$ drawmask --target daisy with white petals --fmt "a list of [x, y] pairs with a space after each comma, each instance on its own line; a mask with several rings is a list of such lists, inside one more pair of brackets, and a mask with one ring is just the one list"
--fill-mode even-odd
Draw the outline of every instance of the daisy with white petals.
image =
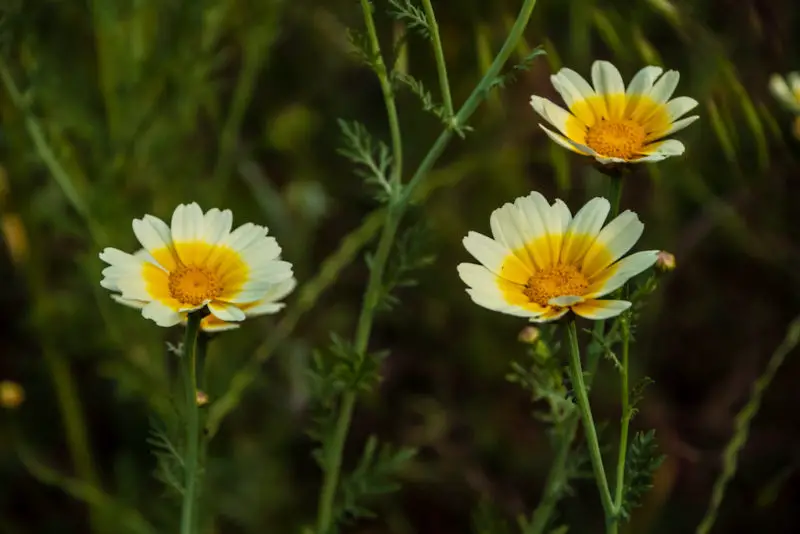
[[626, 88], [621, 75], [615, 66], [606, 61], [595, 61], [591, 70], [592, 85], [572, 69], [564, 68], [551, 77], [552, 84], [567, 105], [568, 111], [548, 100], [537, 96], [531, 96], [531, 105], [557, 132], [540, 125], [550, 138], [563, 147], [583, 155], [591, 156], [601, 163], [635, 163], [659, 161], [668, 157], [684, 154], [685, 148], [680, 141], [665, 138], [697, 120], [698, 116], [682, 117], [699, 103], [690, 97], [678, 97], [670, 100], [681, 77], [677, 71], [664, 72], [660, 67], [646, 66], [638, 72]]
[[170, 225], [150, 214], [133, 221], [133, 231], [144, 249], [132, 255], [113, 248], [106, 248], [99, 257], [110, 265], [104, 269], [101, 285], [115, 293], [112, 298], [121, 303], [142, 310], [142, 315], [163, 327], [173, 326], [185, 320], [188, 313], [207, 307], [211, 315], [202, 321], [206, 330], [221, 330], [230, 328], [229, 324], [239, 322], [249, 316], [276, 312], [282, 305], [275, 302], [287, 295], [294, 287], [291, 264], [280, 260], [281, 249], [274, 238], [267, 236], [268, 228], [248, 223], [232, 231], [232, 214], [230, 210], [212, 209], [204, 213], [196, 203], [178, 206], [174, 211]]
[[600, 320], [616, 316], [631, 306], [629, 301], [600, 299], [619, 288], [630, 279], [653, 265], [657, 258], [658, 251], [639, 252], [621, 259], [639, 239], [644, 227], [634, 212], [626, 211], [604, 226], [605, 221], [610, 211], [610, 204], [606, 199], [598, 197], [591, 200], [573, 217], [568, 208], [560, 199], [551, 204], [539, 193], [533, 191], [529, 196], [519, 198], [494, 211], [489, 219], [493, 238], [471, 231], [463, 241], [466, 248], [481, 264], [463, 263], [458, 266], [460, 277], [469, 287], [467, 292], [475, 303], [491, 310], [528, 318], [533, 322], [544, 322], [559, 319], [569, 311], [589, 319]]

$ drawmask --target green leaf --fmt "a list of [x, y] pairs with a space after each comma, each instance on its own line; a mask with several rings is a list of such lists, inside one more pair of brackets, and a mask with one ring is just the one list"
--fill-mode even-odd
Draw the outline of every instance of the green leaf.
[[[396, 239], [395, 250], [392, 255], [393, 260], [386, 268], [384, 282], [378, 304], [378, 309], [382, 311], [391, 311], [400, 301], [392, 292], [399, 288], [414, 287], [418, 283], [414, 275], [418, 271], [434, 262], [435, 256], [430, 253], [429, 237], [431, 233], [424, 223], [425, 219], [420, 218], [416, 223], [410, 226]], [[367, 256], [367, 263], [371, 266], [371, 256]]]
[[628, 520], [633, 509], [641, 505], [643, 497], [653, 486], [652, 482], [654, 473], [664, 460], [665, 456], [657, 452], [658, 447], [655, 437], [655, 429], [645, 432], [637, 432], [628, 447], [628, 453], [625, 464], [625, 485], [623, 489], [623, 498], [620, 509], [620, 516]]
[[338, 123], [342, 134], [343, 146], [336, 151], [357, 165], [355, 174], [365, 180], [365, 184], [378, 186], [376, 197], [379, 201], [386, 202], [392, 194], [392, 187], [388, 178], [388, 172], [392, 162], [391, 152], [386, 144], [373, 138], [364, 125], [356, 121], [348, 122], [339, 118]]
[[538, 46], [527, 55], [523, 59], [521, 62], [513, 66], [509, 71], [504, 74], [499, 74], [488, 86], [487, 91], [490, 91], [495, 88], [504, 88], [517, 80], [520, 73], [527, 71], [531, 68], [534, 60], [538, 57], [546, 54], [544, 47]]
[[393, 79], [406, 87], [415, 95], [416, 95], [422, 104], [424, 111], [431, 113], [443, 121], [450, 117], [447, 117], [443, 106], [435, 102], [430, 92], [425, 87], [422, 82], [418, 80], [409, 74], [401, 72], [394, 72]]
[[425, 14], [424, 10], [418, 7], [410, 0], [389, 0], [390, 8], [387, 13], [393, 18], [406, 24], [409, 29], [415, 31], [423, 37], [430, 38], [431, 34], [430, 24]]
[[376, 497], [397, 491], [400, 487], [395, 478], [416, 455], [418, 450], [411, 448], [395, 448], [387, 444], [380, 446], [376, 437], [371, 435], [366, 444], [364, 450], [357, 466], [350, 474], [343, 478], [334, 511], [335, 522], [346, 522], [353, 519], [375, 517], [375, 513], [368, 507], [371, 500]]

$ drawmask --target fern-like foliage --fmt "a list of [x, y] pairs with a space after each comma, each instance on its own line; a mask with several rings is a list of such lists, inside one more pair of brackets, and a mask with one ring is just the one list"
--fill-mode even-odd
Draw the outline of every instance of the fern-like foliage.
[[626, 473], [622, 504], [619, 512], [621, 517], [627, 520], [633, 509], [641, 505], [642, 498], [653, 486], [652, 482], [654, 473], [664, 460], [665, 456], [659, 453], [654, 430], [644, 432], [637, 432], [629, 446], [625, 466]]
[[[378, 310], [391, 311], [400, 301], [393, 292], [399, 288], [412, 287], [416, 286], [418, 282], [414, 275], [419, 270], [433, 263], [435, 256], [429, 253], [429, 237], [430, 233], [421, 220], [410, 226], [397, 238], [392, 261], [385, 270], [385, 278], [378, 304]], [[366, 259], [368, 266], [372, 269], [373, 255], [367, 254]]]
[[157, 465], [154, 475], [160, 481], [169, 489], [174, 490], [174, 494], [178, 496], [183, 495], [184, 489], [183, 485], [185, 464], [183, 457], [178, 448], [173, 442], [168, 435], [166, 427], [153, 419], [151, 422], [150, 435], [146, 438], [146, 442], [150, 445], [152, 454], [156, 457]]
[[392, 194], [392, 186], [387, 175], [392, 163], [391, 151], [386, 144], [373, 138], [364, 125], [356, 121], [349, 122], [339, 119], [338, 123], [342, 134], [343, 146], [337, 151], [356, 165], [355, 173], [364, 180], [366, 184], [377, 187], [376, 198], [382, 202], [386, 202]]
[[521, 62], [515, 65], [509, 70], [503, 74], [499, 74], [490, 84], [487, 90], [490, 91], [496, 88], [503, 88], [515, 82], [521, 73], [530, 70], [534, 60], [538, 57], [547, 54], [543, 47], [539, 46], [532, 50], [528, 55], [523, 58]]
[[447, 119], [445, 111], [442, 105], [434, 101], [433, 97], [421, 81], [409, 74], [401, 72], [396, 72], [392, 75], [395, 81], [409, 89], [420, 101], [424, 111], [431, 113], [443, 121]]
[[391, 17], [405, 24], [407, 28], [416, 32], [425, 38], [430, 38], [431, 34], [430, 24], [424, 10], [413, 4], [412, 0], [389, 0], [390, 8], [388, 12]]
[[342, 482], [334, 513], [337, 523], [359, 518], [368, 518], [375, 517], [375, 513], [369, 508], [369, 502], [372, 498], [397, 491], [400, 487], [395, 478], [417, 454], [417, 450], [413, 448], [395, 448], [386, 444], [380, 446], [376, 437], [371, 436], [367, 442], [358, 465]]
[[363, 32], [348, 28], [346, 31], [346, 37], [352, 49], [352, 53], [358, 61], [366, 65], [376, 73], [379, 69], [378, 65], [379, 63], [377, 54], [373, 49], [368, 36]]

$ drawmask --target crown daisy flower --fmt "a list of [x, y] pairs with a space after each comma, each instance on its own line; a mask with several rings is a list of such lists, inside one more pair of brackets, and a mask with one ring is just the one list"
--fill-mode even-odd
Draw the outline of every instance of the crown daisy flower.
[[601, 320], [616, 316], [631, 306], [629, 301], [601, 299], [656, 262], [658, 250], [639, 252], [620, 260], [640, 238], [644, 227], [635, 213], [627, 210], [603, 227], [610, 210], [610, 202], [600, 197], [590, 200], [573, 218], [568, 208], [560, 199], [551, 204], [537, 191], [493, 211], [490, 218], [492, 238], [471, 231], [463, 241], [465, 248], [481, 264], [463, 263], [458, 266], [459, 275], [469, 288], [467, 292], [475, 303], [488, 309], [527, 318], [532, 322], [545, 322], [559, 319], [569, 311], [588, 319]]
[[[114, 248], [106, 248], [99, 257], [110, 265], [104, 269], [101, 285], [114, 293], [113, 298], [118, 302], [141, 310], [144, 317], [165, 328], [178, 324], [191, 312], [207, 307], [212, 316], [222, 323], [237, 323], [250, 316], [269, 312], [277, 305], [275, 295], [282, 297], [291, 292], [292, 265], [279, 259], [281, 250], [274, 238], [267, 236], [268, 228], [248, 223], [232, 231], [232, 214], [230, 210], [210, 209], [205, 215], [197, 203], [179, 206], [174, 211], [170, 226], [152, 214], [133, 221], [133, 231], [144, 249], [132, 255]], [[213, 327], [216, 321], [205, 317], [205, 323]]]
[[770, 78], [769, 83], [769, 87], [770, 91], [777, 100], [790, 111], [796, 114], [800, 114], [800, 72], [790, 72], [785, 78], [777, 74], [773, 74]]
[[660, 161], [668, 157], [684, 154], [685, 148], [681, 142], [667, 137], [694, 122], [699, 116], [681, 117], [698, 105], [697, 101], [686, 96], [669, 100], [677, 86], [680, 77], [678, 71], [663, 72], [660, 67], [646, 66], [633, 77], [627, 89], [617, 68], [607, 61], [595, 61], [591, 68], [592, 86], [574, 70], [564, 68], [551, 77], [552, 84], [567, 104], [569, 112], [548, 100], [534, 95], [530, 101], [533, 109], [558, 131], [554, 131], [543, 125], [539, 125], [551, 139], [560, 145], [577, 153], [594, 157], [599, 163], [636, 163]]

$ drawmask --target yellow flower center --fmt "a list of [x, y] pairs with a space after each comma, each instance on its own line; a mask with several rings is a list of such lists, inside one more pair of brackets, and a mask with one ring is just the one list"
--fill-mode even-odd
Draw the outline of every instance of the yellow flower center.
[[602, 156], [618, 158], [626, 160], [636, 159], [640, 154], [645, 143], [646, 134], [643, 126], [632, 120], [601, 120], [589, 128], [586, 134], [585, 141], [586, 145]]
[[169, 274], [168, 286], [170, 295], [182, 304], [188, 304], [192, 306], [197, 306], [208, 300], [212, 300], [222, 293], [223, 289], [215, 272], [205, 267], [192, 265], [188, 266], [180, 265]]
[[523, 291], [530, 301], [543, 306], [547, 306], [550, 299], [557, 297], [570, 295], [579, 296], [584, 295], [589, 285], [587, 279], [575, 266], [559, 264], [534, 273], [528, 280]]

